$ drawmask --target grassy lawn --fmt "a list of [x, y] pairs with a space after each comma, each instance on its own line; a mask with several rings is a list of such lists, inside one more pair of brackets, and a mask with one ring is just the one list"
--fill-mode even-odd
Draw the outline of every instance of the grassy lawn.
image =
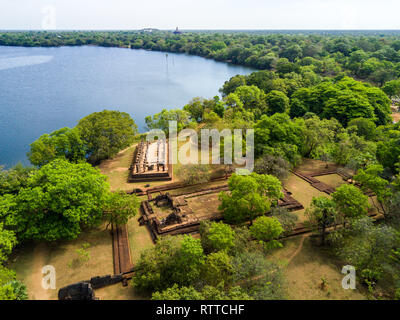
[[171, 190], [167, 191], [169, 194], [173, 195], [177, 195], [185, 193], [190, 193], [198, 191], [201, 189], [205, 189], [214, 187], [226, 185], [227, 184], [227, 180], [222, 180], [218, 181], [210, 182], [199, 185], [193, 186], [189, 186], [181, 188]]
[[346, 183], [340, 175], [336, 174], [331, 174], [322, 176], [315, 177], [315, 178], [322, 182], [326, 183], [326, 184], [335, 188], [336, 188]]
[[130, 219], [127, 225], [128, 231], [129, 242], [131, 253], [132, 261], [135, 266], [140, 257], [141, 253], [144, 250], [153, 246], [154, 245], [150, 235], [150, 233], [146, 226], [140, 226], [138, 220], [138, 216]]
[[291, 192], [293, 197], [303, 205], [305, 209], [299, 210], [294, 212], [298, 215], [299, 220], [297, 221], [301, 222], [305, 221], [305, 214], [304, 216], [305, 211], [310, 205], [313, 197], [320, 197], [318, 196], [330, 197], [325, 193], [321, 192], [313, 187], [307, 182], [294, 174], [290, 174], [287, 180], [285, 181], [284, 186], [287, 190]]
[[118, 189], [126, 191], [130, 191], [134, 188], [132, 184], [128, 183], [127, 181], [129, 174], [129, 168], [131, 164], [134, 151], [136, 147], [136, 143], [130, 147], [118, 153], [113, 159], [105, 160], [98, 166], [101, 172], [108, 177], [108, 180], [113, 191]]
[[[358, 283], [355, 290], [346, 290], [342, 288], [341, 282], [344, 276], [341, 272], [343, 265], [334, 257], [322, 248], [312, 243], [311, 238], [307, 237], [302, 241], [302, 236], [294, 238], [288, 239], [284, 241], [284, 247], [279, 249], [275, 249], [267, 258], [284, 265], [284, 274], [287, 281], [288, 289], [288, 299], [305, 300], [366, 300], [365, 291]], [[324, 289], [321, 285], [324, 279], [326, 285]]]
[[[52, 244], [44, 243], [26, 245], [18, 250], [12, 258], [11, 268], [16, 270], [18, 278], [24, 281], [27, 285], [30, 300], [31, 299], [57, 299], [58, 289], [67, 285], [84, 280], [88, 280], [92, 277], [113, 274], [112, 242], [110, 232], [104, 230], [103, 226], [89, 231], [84, 231], [78, 239], [71, 241], [60, 242]], [[44, 290], [41, 286], [42, 277], [41, 270], [44, 265], [52, 265], [56, 271], [56, 286], [57, 290]], [[84, 244], [88, 244], [87, 251], [90, 257], [86, 262], [80, 259], [76, 250], [82, 248]]]
[[[29, 299], [38, 300], [57, 299], [58, 290], [62, 287], [84, 280], [88, 280], [92, 277], [113, 274], [112, 239], [110, 232], [101, 227], [90, 231], [86, 231], [76, 240], [51, 244], [43, 243], [26, 245], [15, 252], [12, 258], [10, 267], [16, 271], [18, 279], [22, 280], [27, 286]], [[121, 283], [95, 290], [95, 295], [102, 300], [144, 299], [145, 298], [137, 294], [131, 286], [123, 287]], [[41, 286], [42, 277], [41, 270], [44, 265], [51, 265], [55, 267], [56, 273], [56, 290], [44, 290]], [[130, 229], [130, 235], [134, 242], [136, 247], [144, 248], [147, 245], [152, 245], [150, 236], [146, 229], [148, 239], [143, 238], [143, 242], [139, 242], [138, 240], [142, 230], [138, 233], [133, 233]], [[75, 251], [87, 243], [91, 245], [85, 250], [89, 252], [90, 258], [86, 262], [78, 259], [78, 253]], [[137, 219], [134, 218], [129, 225], [133, 222]], [[133, 258], [138, 255], [138, 250]]]

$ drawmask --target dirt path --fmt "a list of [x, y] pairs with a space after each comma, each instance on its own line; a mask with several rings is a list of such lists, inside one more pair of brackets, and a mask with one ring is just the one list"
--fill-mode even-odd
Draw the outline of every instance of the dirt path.
[[305, 238], [309, 236], [310, 235], [304, 234], [306, 235], [303, 235], [300, 241], [299, 247], [296, 250], [288, 259], [288, 260], [287, 264], [289, 265], [292, 260], [298, 255], [296, 254], [299, 254], [303, 247], [304, 242]]
[[30, 278], [31, 288], [31, 298], [35, 300], [50, 300], [50, 291], [43, 289], [42, 284], [43, 275], [42, 274], [42, 269], [46, 264], [45, 258], [47, 249], [45, 244], [39, 244], [35, 246], [34, 253], [32, 273]]

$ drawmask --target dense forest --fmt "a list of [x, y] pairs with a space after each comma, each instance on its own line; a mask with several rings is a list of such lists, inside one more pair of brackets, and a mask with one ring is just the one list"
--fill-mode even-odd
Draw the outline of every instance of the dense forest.
[[296, 71], [308, 65], [316, 74], [324, 76], [334, 76], [342, 73], [380, 85], [399, 76], [400, 72], [400, 35], [396, 33], [345, 33], [285, 33], [203, 32], [191, 32], [175, 35], [171, 32], [162, 31], [146, 32], [140, 31], [96, 32], [4, 32], [0, 34], [0, 45], [27, 46], [65, 46], [96, 45], [108, 47], [131, 47], [129, 48], [185, 53], [252, 67], [264, 70], [270, 70], [275, 69]]
[[[228, 182], [230, 193], [220, 193], [220, 209], [226, 223], [203, 223], [198, 240], [187, 236], [163, 239], [143, 254], [139, 261], [140, 271], [135, 274], [132, 284], [136, 289], [158, 299], [280, 299], [285, 297], [285, 284], [280, 267], [265, 260], [264, 256], [272, 250], [282, 246], [279, 239], [290, 231], [296, 218], [288, 212], [277, 207], [283, 180], [305, 158], [317, 159], [353, 169], [356, 186], [352, 184], [340, 186], [330, 198], [316, 197], [307, 211], [308, 222], [321, 241], [318, 245], [326, 247], [340, 259], [355, 266], [363, 284], [373, 296], [377, 284], [384, 283], [389, 298], [400, 298], [400, 171], [400, 124], [392, 122], [391, 107], [400, 95], [400, 35], [326, 34], [214, 32], [194, 32], [177, 35], [167, 32], [8, 32], [0, 34], [0, 45], [43, 46], [84, 45], [113, 46], [191, 54], [261, 69], [246, 76], [238, 75], [226, 81], [220, 89], [221, 96], [196, 98], [181, 108], [164, 110], [145, 119], [148, 129], [168, 129], [168, 120], [177, 120], [179, 128], [255, 129], [255, 172], [246, 176], [233, 174]], [[133, 216], [138, 205], [136, 197], [110, 192], [107, 182], [94, 166], [132, 144], [137, 137], [137, 127], [128, 114], [112, 111], [103, 111], [87, 116], [74, 128], [64, 128], [42, 136], [32, 144], [28, 156], [34, 168], [17, 167], [0, 171], [0, 262], [5, 261], [17, 243], [36, 240], [49, 241], [77, 238], [84, 228], [96, 225], [103, 221], [122, 222]], [[24, 290], [13, 274], [0, 264], [0, 298], [25, 298]], [[376, 196], [375, 208], [385, 219], [378, 225], [367, 216], [369, 206], [366, 191], [372, 191]], [[200, 170], [194, 166], [185, 172], [186, 176], [197, 174]], [[339, 224], [343, 226], [327, 234], [327, 227]]]

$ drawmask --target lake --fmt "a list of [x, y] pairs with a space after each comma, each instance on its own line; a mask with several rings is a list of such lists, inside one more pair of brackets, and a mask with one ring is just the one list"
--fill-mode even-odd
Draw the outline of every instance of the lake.
[[171, 109], [181, 108], [194, 97], [210, 98], [219, 94], [218, 90], [226, 80], [237, 74], [250, 74], [252, 69], [188, 55], [157, 52], [119, 48], [108, 48], [87, 46], [79, 47], [39, 48], [5, 47], [0, 46], [0, 163], [8, 167], [19, 162], [27, 164], [26, 153], [29, 149], [29, 145], [41, 135], [65, 127], [74, 127], [83, 116], [106, 109], [123, 111], [129, 113], [137, 124], [142, 133], [145, 129], [144, 117], [160, 112], [163, 108]]

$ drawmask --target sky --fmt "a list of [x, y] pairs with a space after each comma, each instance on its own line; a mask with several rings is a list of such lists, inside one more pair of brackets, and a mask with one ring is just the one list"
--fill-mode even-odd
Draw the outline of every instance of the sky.
[[66, 0], [0, 0], [0, 30], [60, 29], [99, 30], [128, 30], [149, 27], [161, 29], [174, 29], [177, 25], [181, 29], [337, 29], [400, 29], [400, 20], [398, 16], [400, 9], [400, 0], [195, 0]]

